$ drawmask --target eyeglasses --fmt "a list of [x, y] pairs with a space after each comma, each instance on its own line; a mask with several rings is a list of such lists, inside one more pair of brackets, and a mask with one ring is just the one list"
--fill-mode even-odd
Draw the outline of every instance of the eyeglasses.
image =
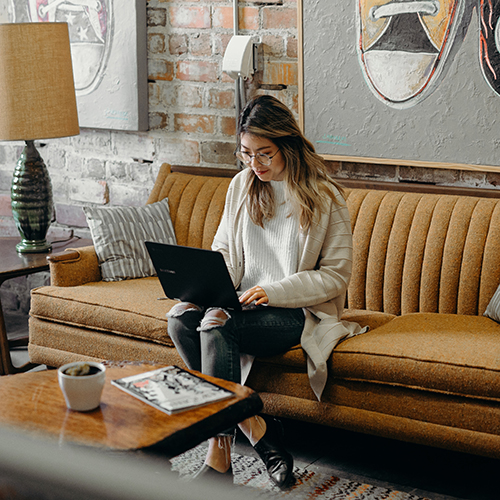
[[280, 150], [278, 149], [272, 156], [266, 155], [268, 154], [259, 153], [252, 155], [242, 151], [236, 151], [235, 156], [244, 163], [250, 166], [254, 157], [261, 165], [266, 166], [270, 166], [273, 158], [277, 155]]

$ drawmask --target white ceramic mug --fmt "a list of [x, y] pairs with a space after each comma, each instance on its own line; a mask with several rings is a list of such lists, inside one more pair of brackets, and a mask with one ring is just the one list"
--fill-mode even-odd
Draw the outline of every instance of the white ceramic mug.
[[[58, 370], [58, 380], [68, 408], [78, 411], [89, 411], [99, 407], [103, 388], [105, 381], [105, 367], [103, 364], [94, 362], [73, 362], [61, 366]], [[97, 373], [93, 374], [76, 376], [65, 373], [67, 369], [85, 364], [98, 369]]]

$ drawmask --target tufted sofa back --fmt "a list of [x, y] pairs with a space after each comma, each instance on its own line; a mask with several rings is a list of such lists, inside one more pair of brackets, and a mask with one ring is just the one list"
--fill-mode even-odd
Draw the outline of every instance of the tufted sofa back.
[[231, 178], [195, 175], [176, 172], [172, 173], [170, 165], [163, 164], [147, 203], [152, 203], [168, 197], [171, 216], [178, 244], [188, 246], [209, 249], [220, 221], [224, 207], [226, 194]]
[[354, 240], [354, 266], [349, 291], [349, 308], [388, 312], [397, 315], [420, 312], [454, 313], [472, 315], [482, 314], [500, 282], [500, 200], [461, 196], [376, 191], [370, 190], [348, 190], [347, 202], [352, 221]]
[[[348, 308], [363, 309], [400, 315], [415, 312], [432, 312], [474, 315], [482, 314], [500, 282], [500, 199], [355, 189], [346, 189], [347, 203], [352, 222], [354, 249], [353, 271], [348, 296]], [[222, 214], [230, 178], [194, 175], [174, 172], [165, 164], [161, 169], [148, 203], [168, 197], [172, 219], [179, 244], [204, 248], [210, 247]]]

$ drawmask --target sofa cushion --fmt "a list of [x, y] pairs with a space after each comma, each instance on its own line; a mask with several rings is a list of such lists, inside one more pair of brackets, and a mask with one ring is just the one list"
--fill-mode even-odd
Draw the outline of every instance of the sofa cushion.
[[[356, 406], [356, 397], [364, 401], [371, 394], [391, 391], [415, 390], [423, 397], [450, 395], [475, 399], [479, 402], [485, 399], [500, 401], [500, 325], [485, 317], [436, 314], [430, 313], [415, 313], [396, 318], [380, 327], [341, 342], [334, 350], [329, 362], [330, 376], [321, 400]], [[278, 393], [306, 399], [316, 400], [308, 384], [306, 358], [302, 349], [298, 346], [282, 355], [257, 359], [247, 383], [256, 390], [267, 393]], [[340, 395], [339, 388], [350, 386], [352, 393]]]
[[416, 313], [399, 317], [374, 330], [342, 342], [334, 351], [330, 367], [333, 376], [331, 381], [335, 384], [335, 379], [370, 382], [476, 398], [500, 400], [500, 325], [485, 317], [446, 314]]
[[396, 318], [397, 316], [393, 314], [378, 311], [374, 311], [355, 309], [346, 309], [343, 314], [341, 319], [344, 321], [354, 322], [359, 324], [362, 327], [368, 326], [371, 329], [377, 328], [390, 321]]
[[166, 314], [175, 301], [166, 299], [158, 279], [154, 277], [112, 282], [94, 282], [79, 286], [67, 287], [46, 286], [33, 289], [30, 316], [59, 323], [121, 335], [154, 341], [169, 346], [174, 345], [168, 336]]
[[176, 240], [169, 210], [168, 199], [166, 198], [161, 201], [140, 207], [83, 207], [85, 213], [100, 266], [103, 281], [112, 281], [151, 276], [155, 275], [155, 270], [151, 261], [144, 243], [147, 240], [175, 244]]

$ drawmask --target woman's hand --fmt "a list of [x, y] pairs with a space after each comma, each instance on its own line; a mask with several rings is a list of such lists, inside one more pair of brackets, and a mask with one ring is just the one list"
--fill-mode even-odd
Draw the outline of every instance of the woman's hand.
[[248, 305], [255, 301], [256, 306], [269, 303], [268, 297], [265, 291], [259, 286], [254, 286], [248, 290], [243, 293], [239, 298], [240, 303], [243, 305]]

